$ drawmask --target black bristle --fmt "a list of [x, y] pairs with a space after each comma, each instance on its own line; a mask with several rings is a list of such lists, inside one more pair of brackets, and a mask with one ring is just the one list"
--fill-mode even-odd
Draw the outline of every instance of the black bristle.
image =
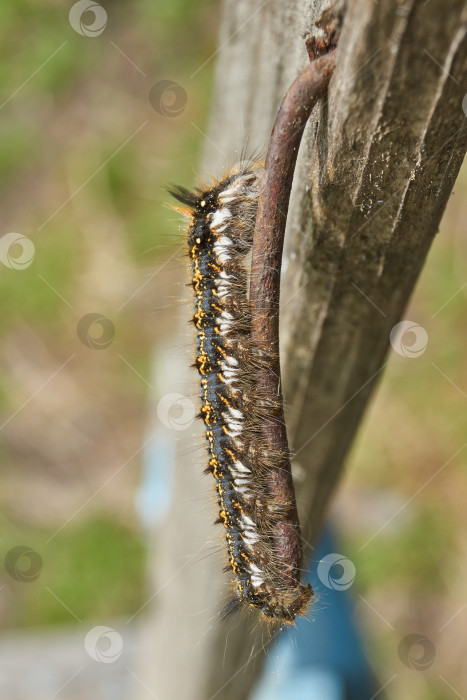
[[199, 199], [199, 195], [197, 192], [193, 192], [183, 187], [175, 185], [171, 185], [168, 189], [169, 194], [181, 203], [193, 209], [197, 206]]
[[240, 598], [237, 597], [230, 600], [224, 607], [220, 614], [220, 620], [223, 621], [230, 617], [238, 612], [242, 605], [242, 602]]

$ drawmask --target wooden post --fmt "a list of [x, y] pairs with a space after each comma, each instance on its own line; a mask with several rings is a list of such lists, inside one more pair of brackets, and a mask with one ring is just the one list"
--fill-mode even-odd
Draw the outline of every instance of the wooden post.
[[[444, 0], [352, 0], [348, 5], [339, 39], [337, 62], [327, 99], [316, 107], [306, 128], [295, 175], [287, 228], [280, 315], [282, 371], [290, 445], [305, 475], [298, 488], [298, 505], [305, 538], [309, 543], [317, 536], [346, 455], [371, 394], [383, 372], [391, 328], [400, 319], [419, 274], [464, 156], [467, 143], [466, 117], [462, 108], [467, 75], [467, 10], [464, 0], [451, 0], [448, 9]], [[220, 572], [225, 562], [222, 533], [211, 525], [217, 514], [211, 482], [201, 475], [205, 463], [201, 423], [178, 441], [175, 500], [166, 524], [156, 535], [153, 588], [158, 589], [148, 621], [145, 654], [140, 676], [156, 696], [166, 699], [208, 700], [246, 697], [260, 668], [268, 636], [249, 615], [221, 625], [215, 618], [229, 592], [228, 576]], [[204, 158], [204, 172], [220, 174], [223, 167], [241, 159], [244, 145], [265, 152], [274, 117], [285, 91], [308, 60], [304, 38], [320, 35], [314, 24], [329, 4], [321, 0], [224, 0], [212, 115]], [[195, 376], [186, 392], [196, 397]], [[147, 700], [154, 696], [142, 690], [137, 698]], [[187, 447], [196, 444], [196, 459]]]

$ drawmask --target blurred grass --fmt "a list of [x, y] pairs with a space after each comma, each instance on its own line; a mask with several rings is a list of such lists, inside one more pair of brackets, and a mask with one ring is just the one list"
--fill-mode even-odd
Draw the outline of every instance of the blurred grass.
[[[453, 456], [464, 443], [467, 432], [467, 419], [463, 392], [467, 392], [467, 375], [465, 363], [465, 349], [467, 345], [466, 290], [462, 291], [462, 270], [456, 267], [457, 256], [461, 253], [453, 236], [456, 210], [450, 203], [441, 227], [441, 233], [434, 243], [410, 304], [403, 317], [421, 324], [428, 332], [428, 346], [423, 355], [415, 359], [403, 358], [392, 351], [380, 388], [354, 444], [348, 466], [348, 485], [352, 488], [400, 490], [410, 501], [404, 514], [410, 513], [409, 521], [399, 531], [382, 533], [362, 556], [358, 550], [362, 543], [361, 534], [344, 536], [358, 566], [360, 582], [365, 589], [395, 582], [407, 590], [437, 590], [441, 596], [446, 592], [445, 570], [449, 567], [449, 558], [455, 556], [463, 528], [463, 495], [467, 486], [466, 456], [462, 452], [450, 462]], [[449, 467], [442, 471], [418, 498], [410, 499], [445, 464]], [[466, 186], [467, 168], [463, 167], [457, 192]]]
[[[191, 79], [191, 73], [214, 52], [217, 39], [214, 21], [218, 9], [216, 1], [169, 0], [104, 3], [109, 21], [103, 34], [92, 39], [78, 35], [67, 21], [70, 4], [49, 0], [39, 4], [31, 0], [0, 1], [0, 67], [2, 138], [0, 145], [0, 194], [4, 219], [0, 235], [15, 230], [33, 239], [36, 254], [30, 267], [20, 271], [0, 266], [0, 330], [7, 353], [22, 341], [24, 327], [42, 340], [59, 366], [70, 350], [76, 352], [76, 323], [82, 312], [110, 309], [117, 324], [116, 349], [129, 365], [101, 362], [101, 354], [80, 350], [81, 373], [75, 379], [88, 395], [93, 393], [93, 375], [100, 372], [102, 396], [114, 386], [115, 422], [134, 434], [133, 443], [139, 444], [144, 423], [136, 434], [125, 416], [139, 408], [138, 424], [146, 420], [147, 387], [136, 374], [149, 378], [151, 351], [156, 333], [161, 332], [151, 308], [143, 310], [150, 323], [142, 328], [140, 308], [129, 305], [117, 314], [119, 300], [106, 296], [106, 288], [115, 284], [111, 278], [101, 284], [104, 291], [93, 290], [93, 259], [109, 246], [99, 221], [113, 220], [118, 228], [109, 233], [121, 254], [122, 270], [115, 266], [115, 274], [136, 272], [135, 287], [145, 282], [145, 268], [156, 269], [180, 240], [178, 219], [167, 207], [166, 185], [175, 182], [191, 183], [202, 136], [190, 121], [203, 128], [209, 106], [212, 64]], [[57, 524], [47, 521], [47, 503], [41, 524], [23, 509], [18, 516], [14, 486], [5, 506], [11, 520], [3, 526], [2, 545], [4, 552], [18, 544], [27, 544], [40, 552], [45, 564], [40, 578], [30, 586], [6, 579], [11, 605], [1, 616], [0, 625], [9, 627], [69, 623], [74, 619], [46, 590], [48, 586], [81, 620], [132, 614], [140, 606], [145, 589], [145, 549], [134, 517], [125, 528], [120, 515], [103, 506], [102, 515], [82, 517], [78, 525], [65, 528], [47, 547], [44, 543]], [[188, 95], [186, 114], [172, 120], [154, 112], [149, 103], [148, 94], [154, 83], [167, 78], [183, 84]], [[2, 455], [4, 478], [21, 470], [24, 457], [16, 450], [15, 423], [25, 436], [26, 456], [45, 446], [35, 446], [23, 412], [12, 423], [12, 438], [7, 431]], [[0, 378], [0, 410], [7, 421], [31, 390], [18, 385], [19, 379], [3, 372]], [[52, 455], [47, 478], [64, 479], [63, 468], [72, 474], [77, 466], [54, 464]], [[145, 139], [134, 138], [116, 154], [124, 141], [146, 120]], [[113, 423], [99, 438], [104, 443], [115, 440]], [[79, 198], [71, 196], [91, 177]], [[133, 493], [126, 494], [128, 508], [133, 509]], [[98, 463], [89, 467], [98, 475], [102, 466]], [[89, 387], [78, 377], [89, 375]], [[54, 214], [70, 196], [71, 201]]]
[[36, 244], [35, 261], [30, 267], [20, 271], [13, 269], [3, 268], [0, 277], [0, 297], [4, 300], [0, 305], [1, 310], [0, 319], [0, 331], [4, 332], [13, 326], [20, 319], [35, 324], [40, 323], [47, 324], [59, 318], [63, 309], [63, 302], [40, 277], [47, 279], [56, 289], [60, 289], [64, 297], [70, 296], [73, 283], [73, 276], [80, 262], [79, 255], [70, 256], [69, 241], [56, 229], [46, 232]]
[[358, 550], [361, 542], [349, 540], [348, 545], [349, 558], [358, 563], [358, 587], [363, 593], [375, 588], [386, 590], [402, 590], [407, 594], [419, 594], [442, 591], [445, 581], [442, 573], [453, 545], [453, 522], [445, 516], [441, 507], [434, 509], [425, 507], [420, 509], [403, 530], [389, 537], [381, 537], [376, 546], [371, 549], [371, 556], [361, 556]]
[[12, 178], [31, 162], [31, 158], [34, 154], [34, 150], [36, 139], [32, 130], [26, 132], [20, 124], [7, 122], [4, 126], [2, 139], [0, 142], [0, 175], [1, 179]]
[[44, 544], [50, 535], [47, 530], [36, 527], [13, 527], [11, 523], [4, 525], [2, 547], [4, 553], [19, 544], [29, 546], [40, 554], [43, 564], [40, 576], [32, 583], [24, 583], [5, 576], [2, 582], [8, 590], [7, 596], [17, 597], [17, 606], [8, 612], [9, 626], [21, 627], [69, 624], [77, 619], [88, 620], [134, 614], [142, 604], [145, 578], [145, 547], [141, 538], [130, 529], [110, 518], [102, 515], [65, 529], [61, 535]]

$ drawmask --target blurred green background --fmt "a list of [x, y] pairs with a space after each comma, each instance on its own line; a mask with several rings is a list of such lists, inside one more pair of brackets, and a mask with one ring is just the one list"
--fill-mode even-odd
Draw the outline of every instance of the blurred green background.
[[[32, 239], [35, 249], [33, 263], [20, 270], [0, 265], [0, 363], [2, 554], [15, 545], [28, 545], [41, 554], [44, 570], [33, 586], [23, 586], [2, 571], [3, 599], [0, 622], [3, 627], [73, 623], [70, 612], [47, 592], [47, 587], [84, 621], [135, 612], [145, 592], [145, 547], [134, 507], [134, 489], [139, 478], [140, 448], [148, 418], [148, 388], [152, 348], [157, 338], [169, 331], [180, 296], [184, 296], [180, 222], [167, 205], [170, 198], [164, 189], [171, 183], [192, 184], [209, 105], [213, 61], [191, 79], [189, 75], [215, 51], [218, 7], [214, 0], [192, 3], [187, 0], [106, 2], [107, 24], [103, 32], [93, 37], [80, 35], [69, 23], [70, 2], [0, 1], [1, 49], [0, 69], [2, 137], [0, 144], [2, 235], [13, 231]], [[112, 320], [116, 334], [106, 349], [93, 349], [80, 342], [77, 332], [78, 321], [88, 313], [100, 313]], [[160, 112], [149, 103], [151, 89], [165, 79], [185, 85], [186, 105], [179, 117], [163, 115], [164, 99], [170, 109], [171, 95], [162, 95]], [[100, 491], [107, 478], [128, 459], [128, 465]], [[90, 13], [81, 20], [88, 26], [95, 17]], [[21, 250], [9, 250], [13, 259]]]
[[[133, 614], [146, 598], [146, 545], [134, 505], [150, 399], [151, 351], [155, 341], [175, 327], [176, 308], [186, 297], [182, 234], [177, 216], [167, 207], [167, 184], [193, 185], [209, 109], [214, 59], [193, 75], [215, 52], [220, 6], [213, 0], [107, 1], [108, 24], [98, 37], [83, 37], [69, 25], [68, 6], [57, 0], [1, 2], [0, 116], [1, 235], [14, 231], [33, 240], [35, 251], [33, 263], [20, 270], [0, 264], [1, 556], [17, 545], [28, 545], [41, 554], [44, 568], [34, 585], [25, 586], [0, 569], [2, 628], [57, 625]], [[452, 668], [466, 651], [465, 612], [452, 619], [448, 643], [435, 633], [464, 604], [467, 576], [465, 498], [467, 479], [465, 450], [453, 455], [467, 433], [465, 348], [467, 344], [467, 243], [465, 237], [467, 169], [463, 168], [406, 317], [426, 328], [429, 340], [426, 352], [414, 361], [394, 353], [354, 447], [333, 511], [343, 528], [343, 550], [356, 564], [358, 593], [377, 603], [381, 614], [428, 635], [441, 651], [445, 643]], [[100, 313], [111, 319], [116, 333], [106, 349], [88, 348], [77, 335], [77, 322], [88, 313]], [[187, 102], [179, 115], [170, 117], [150, 104], [150, 89], [168, 79], [183, 86]], [[374, 660], [384, 672], [388, 628], [369, 610], [363, 624], [373, 644]], [[411, 676], [410, 698], [442, 698], [447, 688], [435, 676]], [[400, 508], [400, 514], [367, 545], [386, 507], [388, 518]], [[418, 493], [419, 488], [447, 462], [446, 466]]]

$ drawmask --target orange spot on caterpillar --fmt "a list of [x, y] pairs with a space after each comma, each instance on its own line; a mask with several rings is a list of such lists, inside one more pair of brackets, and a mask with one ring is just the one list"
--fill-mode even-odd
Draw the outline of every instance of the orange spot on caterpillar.
[[[218, 394], [218, 396], [219, 400], [223, 402], [227, 407], [231, 407], [229, 406], [231, 405], [226, 397], [222, 396], [222, 394]], [[226, 450], [225, 450], [226, 452], [228, 451]]]

